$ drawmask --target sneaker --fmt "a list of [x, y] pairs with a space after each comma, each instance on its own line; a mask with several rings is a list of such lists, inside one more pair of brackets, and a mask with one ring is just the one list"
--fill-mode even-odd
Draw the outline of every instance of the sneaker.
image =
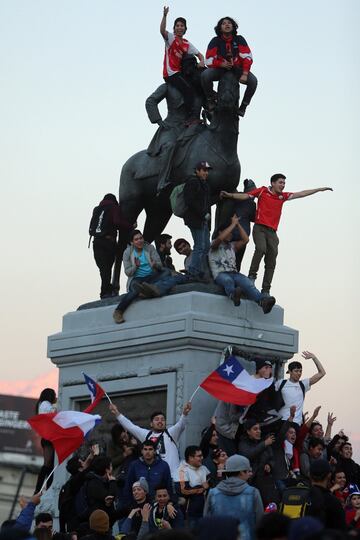
[[153, 285], [145, 282], [141, 284], [142, 286], [142, 290], [141, 292], [148, 298], [160, 297], [161, 295], [161, 293], [159, 289], [156, 285]]
[[260, 307], [261, 305], [264, 314], [266, 314], [270, 313], [272, 309], [276, 302], [276, 299], [272, 296], [268, 295], [270, 296], [263, 297], [260, 302]]
[[125, 320], [123, 317], [123, 312], [118, 309], [115, 309], [113, 313], [113, 318], [115, 322], [115, 323], [120, 324], [126, 321]]
[[241, 294], [241, 289], [240, 287], [236, 287], [232, 295], [232, 299], [234, 304], [234, 306], [239, 306], [241, 302], [241, 298], [240, 300]]

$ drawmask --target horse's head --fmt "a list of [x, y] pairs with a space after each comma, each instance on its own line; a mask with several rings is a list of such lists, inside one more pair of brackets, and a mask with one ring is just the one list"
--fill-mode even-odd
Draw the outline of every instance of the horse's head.
[[224, 111], [231, 112], [237, 110], [239, 101], [239, 81], [232, 72], [228, 72], [223, 75], [220, 81], [218, 87], [218, 94], [217, 107], [219, 111], [226, 112]]

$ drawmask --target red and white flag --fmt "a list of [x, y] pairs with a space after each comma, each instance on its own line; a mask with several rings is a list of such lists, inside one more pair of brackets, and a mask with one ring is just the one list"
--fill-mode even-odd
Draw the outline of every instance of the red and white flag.
[[102, 399], [106, 394], [106, 393], [100, 385], [93, 379], [90, 376], [86, 375], [83, 371], [83, 375], [85, 379], [86, 384], [90, 392], [91, 402], [91, 404], [86, 408], [84, 412], [89, 413], [91, 412]]
[[266, 379], [262, 378], [255, 378], [249, 374], [246, 370], [235, 357], [231, 356], [223, 363], [204, 380], [199, 386], [219, 400], [243, 406], [252, 405], [256, 400], [258, 394], [269, 387], [273, 382], [273, 378]]
[[78, 411], [61, 411], [59, 412], [39, 414], [30, 418], [28, 422], [34, 430], [43, 438], [49, 441], [53, 444], [56, 453], [60, 464], [71, 454], [80, 447], [84, 439], [101, 419], [101, 415], [92, 415]]

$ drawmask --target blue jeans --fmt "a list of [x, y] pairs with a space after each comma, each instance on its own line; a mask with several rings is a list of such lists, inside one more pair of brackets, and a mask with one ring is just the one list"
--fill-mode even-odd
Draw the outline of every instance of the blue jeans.
[[263, 298], [263, 294], [256, 288], [254, 284], [249, 278], [244, 275], [240, 273], [234, 272], [220, 272], [215, 279], [215, 283], [223, 287], [227, 296], [231, 298], [233, 294], [236, 287], [240, 287], [245, 296], [249, 299], [257, 303]]
[[190, 275], [203, 277], [205, 273], [206, 269], [206, 258], [210, 248], [210, 232], [207, 223], [204, 223], [202, 227], [198, 229], [194, 228], [190, 228], [191, 233], [194, 241], [193, 251], [191, 257], [191, 261], [190, 265], [189, 270]]
[[170, 269], [165, 269], [160, 272], [154, 271], [147, 276], [141, 277], [135, 277], [132, 279], [128, 293], [123, 294], [116, 309], [124, 312], [129, 305], [139, 296], [139, 292], [136, 289], [136, 283], [150, 283], [157, 286], [162, 296], [168, 293], [172, 287], [177, 284], [186, 282], [189, 279], [181, 274], [172, 276]]

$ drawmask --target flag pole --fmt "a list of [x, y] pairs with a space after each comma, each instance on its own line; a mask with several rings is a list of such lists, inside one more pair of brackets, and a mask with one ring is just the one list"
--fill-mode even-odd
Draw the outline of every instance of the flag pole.
[[199, 384], [189, 399], [189, 402], [192, 402], [193, 399], [196, 394], [200, 388]]
[[51, 472], [49, 474], [45, 479], [43, 484], [40, 490], [40, 493], [43, 493], [44, 489], [45, 488], [48, 481], [54, 473], [57, 468], [60, 465], [58, 464], [56, 465], [55, 465]]
[[108, 400], [111, 405], [112, 403], [112, 402], [108, 394], [105, 392], [105, 395]]

